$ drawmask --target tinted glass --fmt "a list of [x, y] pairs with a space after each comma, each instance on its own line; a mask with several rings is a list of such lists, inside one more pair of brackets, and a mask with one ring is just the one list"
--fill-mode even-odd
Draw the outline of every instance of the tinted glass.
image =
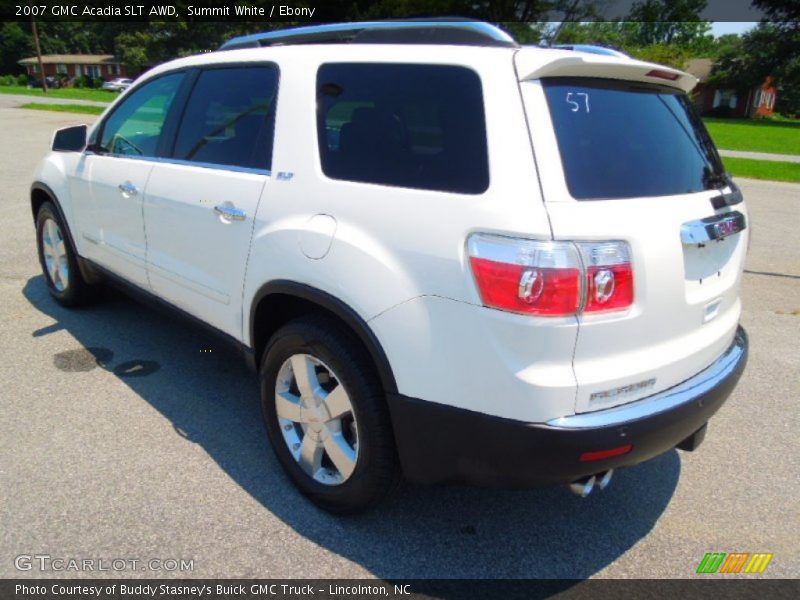
[[712, 188], [719, 185], [723, 171], [718, 155], [703, 125], [686, 95], [666, 88], [605, 80], [577, 79], [545, 79], [543, 83], [571, 196], [577, 199], [623, 198], [683, 194]]
[[161, 77], [145, 84], [130, 95], [124, 101], [108, 118], [103, 127], [100, 144], [102, 149], [113, 154], [151, 157], [155, 155], [161, 131], [168, 113], [184, 75], [181, 72]]
[[173, 154], [174, 158], [204, 163], [263, 169], [270, 169], [274, 126], [274, 107], [278, 81], [278, 70], [270, 65], [256, 67], [226, 68], [203, 71], [194, 86], [179, 129]]
[[330, 178], [395, 186], [472, 194], [482, 193], [488, 188], [489, 178], [485, 120], [481, 83], [477, 74], [467, 68], [452, 66], [397, 64], [349, 64], [325, 64], [318, 71], [318, 130], [319, 148], [323, 172]]

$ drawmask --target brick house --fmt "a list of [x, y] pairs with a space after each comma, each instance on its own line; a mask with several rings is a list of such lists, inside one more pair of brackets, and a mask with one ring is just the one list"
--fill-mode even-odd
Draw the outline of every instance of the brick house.
[[701, 114], [728, 117], [748, 118], [769, 116], [773, 114], [775, 102], [776, 92], [771, 75], [761, 85], [750, 88], [735, 89], [711, 85], [708, 80], [714, 65], [713, 59], [704, 58], [688, 60], [686, 71], [698, 78], [699, 82], [696, 88], [691, 93], [696, 106]]
[[[125, 67], [112, 55], [66, 54], [62, 55], [55, 54], [53, 55], [42, 55], [42, 61], [46, 77], [66, 77], [71, 80], [81, 76], [101, 79], [105, 81], [120, 77], [127, 77]], [[23, 58], [18, 63], [26, 68], [29, 76], [39, 78], [39, 66], [37, 57]]]

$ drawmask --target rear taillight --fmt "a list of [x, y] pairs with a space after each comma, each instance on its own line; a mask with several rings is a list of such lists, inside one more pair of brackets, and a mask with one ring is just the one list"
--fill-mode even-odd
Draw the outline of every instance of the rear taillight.
[[633, 303], [633, 277], [628, 244], [624, 242], [577, 242], [586, 272], [586, 294], [584, 311], [593, 313], [626, 309]]
[[628, 245], [624, 242], [589, 242], [539, 241], [484, 234], [472, 234], [468, 240], [468, 250], [471, 266], [484, 304], [489, 307], [526, 314], [545, 316], [570, 316], [584, 311], [593, 313], [625, 309], [633, 303], [633, 280]]

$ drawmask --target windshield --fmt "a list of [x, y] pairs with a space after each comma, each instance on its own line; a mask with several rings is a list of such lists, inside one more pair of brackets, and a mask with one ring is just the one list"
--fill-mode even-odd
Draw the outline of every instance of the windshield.
[[674, 89], [641, 83], [587, 78], [549, 78], [542, 81], [550, 110], [569, 191], [577, 200], [612, 199], [683, 194], [722, 187], [726, 181], [723, 168], [715, 147], [686, 94]]

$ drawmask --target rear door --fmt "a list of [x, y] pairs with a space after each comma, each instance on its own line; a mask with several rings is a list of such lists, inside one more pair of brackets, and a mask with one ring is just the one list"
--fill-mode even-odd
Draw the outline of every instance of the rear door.
[[177, 306], [239, 340], [242, 332], [242, 290], [255, 217], [262, 193], [268, 195], [278, 77], [276, 65], [254, 64], [204, 69], [199, 73], [184, 111], [170, 156], [155, 165], [149, 177], [144, 215], [147, 244], [147, 267], [153, 292]]
[[590, 411], [627, 403], [670, 387], [694, 375], [718, 357], [732, 341], [740, 314], [739, 289], [748, 233], [740, 230], [746, 218], [744, 204], [727, 205], [738, 200], [732, 183], [725, 178], [720, 160], [701, 121], [695, 116], [689, 98], [678, 88], [639, 81], [580, 77], [549, 77], [522, 82], [548, 212], [555, 240], [623, 240], [630, 245], [634, 284], [634, 304], [624, 311], [581, 315], [573, 365], [578, 385], [575, 412]]

